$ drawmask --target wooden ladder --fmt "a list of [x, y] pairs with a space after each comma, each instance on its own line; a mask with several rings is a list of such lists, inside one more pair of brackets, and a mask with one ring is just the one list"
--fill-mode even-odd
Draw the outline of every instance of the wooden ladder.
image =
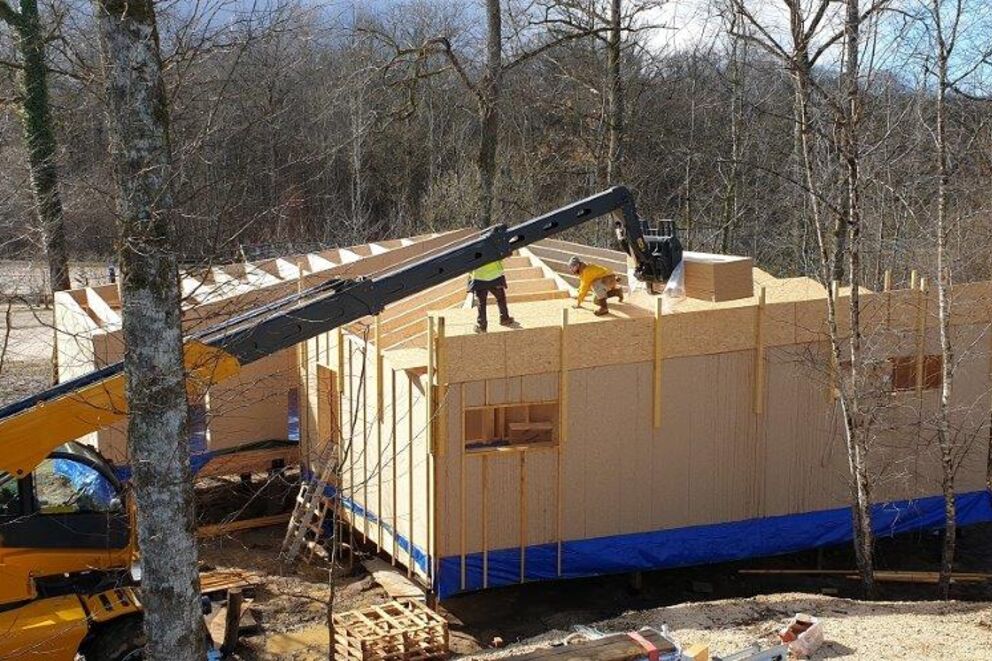
[[329, 460], [324, 466], [320, 475], [304, 482], [300, 488], [281, 548], [280, 559], [287, 564], [294, 563], [304, 550], [303, 558], [307, 562], [312, 562], [314, 554], [326, 557], [323, 527], [332, 505], [325, 494], [326, 489], [333, 475], [333, 464]]

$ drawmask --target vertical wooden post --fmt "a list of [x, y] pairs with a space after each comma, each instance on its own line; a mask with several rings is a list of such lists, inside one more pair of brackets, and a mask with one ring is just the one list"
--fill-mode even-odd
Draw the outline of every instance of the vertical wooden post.
[[765, 352], [763, 323], [766, 300], [766, 286], [760, 286], [758, 300], [756, 308], [755, 334], [754, 399], [754, 414], [763, 415], [765, 370]]
[[[436, 409], [445, 405], [447, 388], [440, 381], [444, 357], [443, 349], [445, 337], [445, 317], [439, 316], [436, 323], [436, 334], [434, 342], [434, 379], [437, 383], [437, 396], [435, 404]], [[446, 413], [435, 411], [438, 418], [434, 436], [434, 452], [437, 458], [444, 455], [447, 442], [446, 425], [447, 417]]]
[[[430, 464], [432, 484], [432, 537], [431, 541], [432, 547], [431, 559], [432, 563], [432, 586], [437, 579], [440, 560], [440, 556], [438, 552], [441, 526], [440, 505], [439, 495], [442, 491], [442, 472], [438, 466], [438, 462], [444, 455], [444, 447], [447, 441], [447, 412], [444, 405], [447, 400], [446, 394], [446, 386], [438, 383], [436, 392], [442, 396], [434, 399], [434, 420], [432, 425], [433, 453]], [[437, 317], [434, 356], [434, 372], [432, 382], [439, 382], [440, 368], [443, 357], [443, 344], [445, 333], [445, 317]]]
[[459, 443], [460, 468], [459, 473], [459, 522], [460, 566], [460, 585], [462, 590], [466, 590], [466, 514], [467, 510], [466, 501], [466, 484], [465, 473], [466, 469], [465, 428], [464, 399], [464, 383], [459, 384], [460, 392], [459, 398], [462, 403], [462, 410], [460, 414], [461, 433]]
[[[354, 382], [353, 348], [349, 340], [347, 345], [347, 365], [348, 369], [347, 384], [348, 390], [349, 412], [347, 423], [347, 453], [346, 458], [348, 465], [348, 474], [349, 478], [346, 492], [344, 487], [343, 470], [342, 471], [342, 484], [339, 492], [342, 505], [345, 506], [345, 498], [350, 499], [354, 504], [355, 496], [354, 490], [355, 452], [355, 431], [351, 422], [351, 418], [358, 419], [352, 413], [358, 405]], [[353, 566], [354, 559], [356, 518], [356, 512], [352, 506], [349, 527], [349, 569]]]
[[563, 307], [561, 318], [560, 347], [559, 400], [559, 410], [558, 441], [556, 451], [556, 505], [557, 575], [562, 576], [563, 514], [564, 505], [563, 460], [564, 447], [567, 438], [568, 416], [568, 377], [567, 332], [569, 313], [568, 307]]
[[923, 391], [924, 379], [925, 346], [926, 338], [926, 314], [927, 302], [926, 298], [927, 288], [927, 279], [924, 277], [919, 280], [918, 299], [917, 338], [917, 348], [915, 381], [916, 395], [921, 396]]
[[391, 427], [392, 431], [391, 440], [392, 470], [392, 536], [393, 540], [391, 558], [391, 563], [394, 567], [397, 561], [398, 547], [398, 454], [397, 441], [398, 437], [397, 430], [397, 410], [398, 406], [396, 381], [397, 377], [395, 369], [390, 372], [391, 380]]
[[408, 378], [407, 389], [407, 440], [406, 449], [408, 464], [408, 539], [409, 549], [408, 554], [407, 573], [408, 577], [412, 577], [413, 569], [415, 562], [413, 549], [415, 536], [414, 535], [414, 456], [413, 447], [415, 430], [413, 421], [414, 415], [413, 393], [414, 389], [412, 379]]
[[482, 514], [481, 518], [482, 528], [482, 552], [483, 556], [482, 579], [482, 587], [487, 589], [488, 585], [488, 499], [489, 492], [488, 481], [488, 457], [484, 454], [481, 459], [482, 463], [481, 469], [482, 475], [481, 483], [482, 497]]
[[653, 422], [655, 430], [661, 428], [662, 402], [662, 326], [663, 296], [658, 296], [655, 300], [655, 326], [654, 349], [654, 375], [653, 383], [654, 387], [653, 398]]
[[[837, 379], [839, 367], [832, 346], [829, 351], [828, 370], [826, 400], [828, 404], [833, 402], [836, 398], [838, 387], [838, 383]], [[827, 293], [831, 298], [834, 309], [835, 319], [839, 324], [840, 316], [837, 307], [837, 298], [839, 286], [838, 281], [833, 280]]]
[[226, 655], [232, 653], [237, 646], [239, 634], [240, 623], [243, 600], [242, 590], [239, 588], [230, 588], [228, 592], [223, 640], [220, 651]]
[[383, 505], [383, 446], [384, 389], [383, 384], [384, 371], [383, 366], [382, 343], [382, 329], [381, 314], [375, 316], [374, 338], [375, 346], [376, 413], [376, 459], [373, 463], [376, 473], [377, 495], [377, 550], [382, 551], [384, 519], [385, 509]]
[[892, 274], [891, 269], [886, 269], [884, 273], [883, 284], [883, 290], [885, 293], [885, 323], [888, 330], [891, 326], [891, 302], [892, 280]]
[[362, 448], [361, 452], [362, 460], [362, 473], [361, 480], [362, 484], [363, 532], [363, 543], [367, 543], [369, 539], [370, 516], [369, 497], [369, 487], [370, 475], [368, 458], [369, 452], [368, 413], [368, 383], [367, 370], [369, 357], [368, 352], [369, 346], [367, 329], [363, 334], [363, 342], [361, 352], [361, 356], [363, 368], [360, 374], [363, 378], [363, 382], [359, 387], [360, 396], [361, 428]]
[[911, 271], [910, 278], [910, 289], [917, 289], [918, 285], [918, 273], [915, 269]]
[[434, 428], [434, 384], [436, 364], [435, 347], [436, 321], [434, 316], [429, 314], [428, 319], [427, 349], [428, 353], [425, 394], [426, 407], [425, 444], [426, 448], [425, 462], [427, 505], [425, 512], [425, 516], [427, 520], [426, 530], [427, 572], [429, 585], [433, 579], [431, 570], [433, 553], [432, 543], [433, 537], [433, 522], [434, 500], [437, 496], [433, 492], [433, 476]]
[[525, 570], [527, 538], [527, 510], [526, 451], [524, 450], [519, 453], [520, 458], [519, 465], [520, 474], [519, 479], [519, 536], [520, 556], [519, 560], [520, 564], [520, 583], [525, 582]]

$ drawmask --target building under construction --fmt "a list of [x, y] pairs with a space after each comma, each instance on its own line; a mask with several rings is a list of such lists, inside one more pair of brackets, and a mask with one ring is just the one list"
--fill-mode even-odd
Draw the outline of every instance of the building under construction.
[[[256, 362], [232, 379], [215, 385], [195, 407], [195, 467], [229, 454], [241, 472], [265, 467], [273, 442], [308, 475], [325, 475], [327, 498], [341, 505], [342, 535], [372, 544], [441, 596], [514, 583], [709, 563], [788, 552], [845, 542], [851, 537], [849, 471], [837, 390], [838, 370], [827, 349], [825, 288], [809, 278], [776, 278], [754, 267], [749, 258], [685, 253], [686, 298], [668, 311], [647, 291], [630, 291], [625, 253], [546, 239], [505, 260], [510, 309], [519, 326], [476, 334], [462, 276], [390, 305], [382, 312]], [[861, 293], [861, 318], [869, 367], [860, 384], [872, 446], [874, 525], [881, 535], [942, 526], [941, 471], [932, 422], [937, 409], [941, 369], [935, 295], [915, 280], [910, 288]], [[191, 331], [328, 279], [374, 274], [432, 254], [472, 234], [466, 230], [258, 262], [217, 267], [183, 276], [186, 321]], [[992, 282], [957, 285], [951, 292], [955, 354], [952, 429], [958, 456], [959, 523], [992, 521], [992, 503], [986, 484], [992, 380]], [[59, 367], [65, 377], [107, 364], [121, 357], [119, 302], [113, 286], [58, 293]], [[565, 264], [573, 254], [615, 269], [628, 289], [626, 300], [604, 317], [571, 307], [576, 285]], [[126, 464], [122, 430], [111, 428], [84, 439], [121, 464]], [[849, 326], [847, 290], [835, 291], [842, 333]]]

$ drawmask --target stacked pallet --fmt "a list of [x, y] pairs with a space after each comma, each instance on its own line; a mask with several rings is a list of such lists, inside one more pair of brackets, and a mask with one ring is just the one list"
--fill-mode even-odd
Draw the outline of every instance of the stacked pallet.
[[444, 619], [416, 600], [403, 600], [333, 615], [333, 642], [337, 659], [345, 661], [423, 661], [446, 658], [448, 654], [448, 625]]

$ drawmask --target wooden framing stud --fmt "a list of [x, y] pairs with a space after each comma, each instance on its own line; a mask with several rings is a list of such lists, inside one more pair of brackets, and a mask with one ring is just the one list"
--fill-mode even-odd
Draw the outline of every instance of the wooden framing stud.
[[[384, 400], [384, 386], [383, 381], [384, 375], [382, 345], [382, 326], [381, 315], [376, 315], [374, 328], [375, 346], [376, 413], [376, 458], [373, 469], [376, 473], [378, 522], [377, 523], [377, 550], [382, 550], [384, 529], [382, 518], [384, 514], [383, 499], [383, 436]], [[366, 479], [371, 478], [367, 474]]]
[[392, 496], [392, 543], [391, 564], [395, 566], [398, 553], [398, 483], [397, 418], [397, 376], [395, 370], [391, 370], [390, 374], [391, 386], [391, 427], [392, 431], [390, 440], [391, 450], [391, 474], [392, 480], [391, 484]]
[[924, 381], [924, 374], [925, 352], [926, 335], [927, 279], [924, 277], [919, 279], [919, 287], [918, 292], [917, 345], [915, 381], [915, 388], [917, 396], [922, 396]]
[[558, 384], [559, 406], [559, 419], [558, 442], [556, 448], [556, 534], [557, 545], [556, 554], [557, 575], [562, 576], [563, 513], [564, 508], [563, 499], [563, 459], [562, 455], [567, 437], [568, 421], [568, 377], [567, 332], [569, 317], [569, 309], [565, 306], [562, 310], [560, 336], [560, 368]]
[[765, 366], [765, 353], [763, 325], [766, 297], [766, 287], [762, 285], [759, 289], [758, 302], [755, 315], [755, 335], [754, 398], [754, 413], [758, 415], [763, 414], [764, 398]]
[[526, 557], [527, 535], [527, 511], [526, 452], [519, 452], [519, 536], [520, 558], [520, 583], [524, 583], [526, 575]]
[[[465, 416], [463, 409], [460, 413], [460, 423], [461, 433], [459, 439], [459, 461], [460, 465], [459, 476], [459, 543], [460, 565], [460, 584], [461, 590], [466, 590], [466, 550], [467, 542], [466, 537], [467, 533], [466, 528], [466, 482], [465, 478], [466, 460], [465, 437], [466, 439]], [[459, 400], [464, 410], [464, 383], [459, 384], [460, 392]]]
[[489, 495], [488, 474], [488, 456], [483, 454], [481, 467], [482, 477], [481, 481], [482, 501], [482, 514], [481, 518], [482, 530], [482, 552], [483, 556], [482, 569], [482, 588], [488, 588], [488, 550], [489, 546], [488, 533], [488, 499]]
[[436, 522], [432, 520], [437, 495], [433, 490], [435, 485], [433, 476], [434, 470], [434, 390], [436, 363], [434, 340], [436, 332], [436, 318], [432, 315], [428, 315], [428, 332], [427, 341], [428, 361], [426, 377], [425, 397], [426, 405], [425, 442], [426, 449], [425, 462], [427, 506], [425, 516], [427, 517], [426, 540], [428, 563], [427, 572], [431, 580], [431, 560], [433, 556], [433, 527]]
[[661, 428], [662, 404], [662, 326], [663, 296], [658, 296], [655, 300], [654, 366], [653, 377], [654, 392], [653, 393], [653, 424], [655, 429]]
[[892, 273], [890, 269], [886, 269], [884, 272], [883, 283], [883, 291], [887, 292], [891, 291], [892, 287]]

